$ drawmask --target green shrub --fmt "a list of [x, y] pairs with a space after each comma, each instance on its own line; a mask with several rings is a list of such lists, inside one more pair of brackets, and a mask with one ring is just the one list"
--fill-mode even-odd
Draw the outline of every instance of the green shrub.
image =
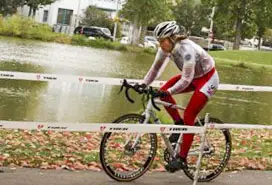
[[33, 39], [45, 41], [53, 41], [63, 43], [70, 43], [69, 39], [70, 39], [68, 35], [59, 34], [55, 33], [52, 32], [52, 28], [49, 25], [45, 24], [38, 23], [33, 20], [29, 18], [28, 18], [15, 15], [6, 18], [0, 17], [0, 34], [6, 36], [14, 36], [29, 39]]
[[156, 53], [156, 49], [152, 48], [144, 48], [144, 51], [145, 53], [154, 54]]
[[13, 36], [28, 39], [32, 39], [50, 42], [55, 42], [65, 44], [71, 44], [75, 45], [88, 46], [96, 48], [103, 48], [123, 51], [127, 50], [127, 47], [118, 42], [112, 42], [108, 40], [101, 39], [91, 40], [84, 36], [80, 35], [73, 35], [71, 38], [69, 35], [58, 33], [52, 32], [52, 28], [49, 25], [45, 24], [38, 23], [31, 19], [26, 17], [22, 17], [17, 15], [14, 15], [10, 17], [4, 18], [0, 15], [0, 35], [7, 36]]
[[71, 44], [76, 45], [86, 46], [87, 45], [87, 41], [88, 41], [86, 37], [81, 35], [73, 35], [71, 40]]
[[87, 37], [80, 35], [73, 35], [72, 39], [71, 44], [75, 45], [88, 46], [96, 48], [103, 48], [117, 50], [121, 51], [125, 51], [127, 50], [126, 46], [118, 42], [114, 42], [100, 38], [98, 38], [94, 40], [88, 39]]

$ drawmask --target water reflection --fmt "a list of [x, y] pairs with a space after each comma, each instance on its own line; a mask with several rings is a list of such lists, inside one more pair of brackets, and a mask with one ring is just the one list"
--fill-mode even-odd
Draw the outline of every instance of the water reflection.
[[[119, 87], [107, 85], [94, 85], [70, 83], [46, 82], [19, 81], [11, 80], [0, 80], [0, 120], [7, 120], [49, 121], [54, 122], [110, 122], [117, 117], [126, 113], [139, 112], [141, 105], [140, 97], [133, 93], [132, 97], [136, 100], [136, 104], [130, 104], [125, 98], [124, 94], [118, 95]], [[130, 78], [143, 78], [152, 63], [153, 56], [145, 54], [126, 53], [82, 47], [39, 42], [14, 39], [6, 39], [0, 38], [0, 70], [62, 74], [107, 77]], [[272, 118], [271, 119], [272, 112], [271, 108], [272, 100], [272, 93], [218, 91], [201, 113], [210, 112], [212, 116], [217, 117], [227, 122], [271, 124]], [[264, 69], [254, 70], [236, 67], [223, 66], [219, 66], [218, 69], [220, 76], [221, 83], [243, 84], [254, 85], [271, 85], [272, 79], [271, 73]], [[170, 63], [163, 74], [161, 79], [166, 80], [178, 72], [173, 63]], [[175, 96], [178, 103], [186, 105], [191, 93]]]

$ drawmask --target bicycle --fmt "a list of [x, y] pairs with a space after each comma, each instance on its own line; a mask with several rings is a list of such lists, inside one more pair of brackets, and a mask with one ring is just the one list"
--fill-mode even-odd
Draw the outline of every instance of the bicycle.
[[[142, 134], [140, 133], [116, 133], [108, 132], [103, 135], [100, 146], [100, 159], [102, 167], [108, 176], [117, 181], [126, 182], [132, 181], [142, 176], [151, 166], [157, 154], [158, 140], [157, 134], [153, 133]], [[224, 129], [216, 130], [214, 129], [206, 132], [204, 148], [201, 167], [197, 181], [200, 182], [207, 182], [212, 180], [218, 176], [224, 169], [230, 158], [232, 145], [230, 133], [228, 129]], [[160, 120], [157, 116], [153, 108], [160, 110], [160, 109], [157, 105], [171, 106], [173, 108], [179, 109], [184, 111], [186, 109], [179, 105], [174, 105], [160, 100], [154, 97], [155, 92], [152, 87], [150, 87], [139, 94], [144, 94], [143, 99], [145, 111], [141, 114], [126, 114], [116, 119], [113, 123], [151, 124], [162, 124]], [[193, 143], [192, 145], [187, 158], [187, 168], [182, 169], [184, 172], [192, 181], [194, 178], [196, 167], [195, 163], [199, 154], [199, 136], [195, 134]], [[182, 134], [180, 134], [178, 141], [175, 143], [170, 143], [167, 134], [162, 133], [161, 136], [167, 148], [163, 152], [164, 163], [167, 163], [175, 157], [179, 152], [182, 139]], [[135, 102], [129, 97], [129, 89], [137, 90], [134, 85], [130, 85], [125, 79], [120, 89], [120, 93], [125, 86], [125, 89], [126, 98], [131, 102]], [[196, 126], [204, 126], [204, 119], [197, 118]], [[216, 118], [210, 118], [208, 123], [224, 123]], [[158, 154], [163, 153], [158, 150]], [[118, 162], [118, 160], [123, 160], [123, 162]], [[212, 131], [210, 136], [209, 131]]]

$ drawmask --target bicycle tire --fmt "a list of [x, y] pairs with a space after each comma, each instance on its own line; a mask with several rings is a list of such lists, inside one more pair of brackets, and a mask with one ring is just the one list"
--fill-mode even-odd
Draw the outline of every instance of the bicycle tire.
[[[108, 132], [103, 135], [100, 146], [100, 160], [102, 167], [108, 176], [117, 181], [125, 182], [129, 182], [134, 180], [142, 176], [150, 167], [156, 155], [157, 147], [157, 135], [154, 133], [147, 133], [150, 139], [150, 150], [147, 157], [146, 161], [144, 163], [141, 168], [136, 171], [125, 173], [116, 171], [112, 165], [108, 163], [106, 152], [107, 154], [107, 144], [109, 140], [113, 133], [112, 132]], [[137, 123], [143, 122], [144, 118], [142, 115], [136, 114], [126, 114], [116, 119], [113, 123], [123, 123], [121, 122], [127, 123], [132, 120], [139, 122]], [[122, 133], [125, 134], [129, 134], [127, 133]]]
[[[231, 137], [230, 131], [227, 129], [220, 129], [221, 133], [223, 133], [224, 139], [225, 140], [224, 153], [223, 157], [219, 163], [216, 167], [211, 173], [206, 175], [207, 176], [201, 175], [199, 177], [198, 182], [208, 182], [214, 179], [223, 172], [224, 169], [228, 163], [229, 159], [230, 159], [232, 146]], [[194, 180], [194, 176], [195, 168], [193, 165], [191, 167], [189, 163], [188, 164], [188, 168], [183, 170], [186, 176], [187, 176], [192, 180]], [[216, 118], [209, 118], [209, 122], [222, 124], [224, 123], [220, 120]], [[202, 124], [201, 126], [204, 125], [204, 119], [202, 119], [200, 120]], [[205, 157], [203, 154], [202, 162]], [[196, 126], [200, 126], [198, 122], [196, 125]], [[206, 138], [210, 136], [206, 135]], [[201, 164], [201, 170], [203, 169]]]

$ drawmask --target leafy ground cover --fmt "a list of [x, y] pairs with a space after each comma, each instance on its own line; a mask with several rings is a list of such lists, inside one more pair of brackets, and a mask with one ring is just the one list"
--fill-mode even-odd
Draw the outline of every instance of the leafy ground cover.
[[[99, 159], [99, 147], [102, 134], [98, 133], [82, 132], [83, 133], [73, 132], [34, 131], [20, 130], [0, 130], [0, 166], [19, 167], [17, 166], [25, 167], [47, 169], [58, 169], [81, 170], [91, 170], [100, 171], [101, 167]], [[226, 169], [227, 170], [241, 170], [245, 169], [264, 170], [272, 170], [272, 131], [264, 130], [231, 130], [233, 147], [231, 159]], [[164, 171], [163, 160], [163, 144], [159, 142], [159, 147], [157, 151], [157, 155], [152, 166], [152, 171]]]

